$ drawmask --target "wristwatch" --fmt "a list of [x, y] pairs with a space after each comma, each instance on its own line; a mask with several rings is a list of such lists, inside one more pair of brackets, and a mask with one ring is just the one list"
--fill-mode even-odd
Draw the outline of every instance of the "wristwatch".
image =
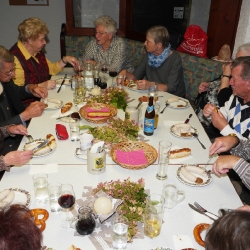
[[224, 76], [225, 77], [229, 78], [229, 80], [233, 77], [230, 75], [223, 75], [225, 74], [221, 75], [221, 80]]

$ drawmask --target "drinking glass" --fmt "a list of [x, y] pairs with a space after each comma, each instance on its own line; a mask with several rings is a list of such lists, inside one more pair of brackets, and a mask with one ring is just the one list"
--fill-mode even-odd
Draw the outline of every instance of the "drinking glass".
[[114, 79], [118, 74], [117, 69], [115, 67], [111, 66], [110, 68], [109, 66], [109, 74], [111, 78], [112, 76], [112, 80], [111, 87], [116, 87], [116, 83], [114, 86]]
[[49, 183], [48, 187], [49, 195], [49, 200], [50, 204], [51, 212], [57, 212], [61, 211], [61, 208], [58, 203], [58, 198], [60, 197], [61, 193], [61, 183], [57, 182], [51, 182], [53, 183]]
[[171, 149], [172, 143], [166, 140], [164, 140], [159, 142], [158, 155], [158, 169], [157, 176], [156, 174], [157, 179], [163, 180], [167, 179], [167, 172], [169, 160], [169, 153]]
[[45, 173], [40, 173], [33, 175], [33, 182], [35, 195], [35, 199], [37, 200], [39, 204], [43, 204], [47, 203], [48, 199], [49, 199], [48, 188], [48, 175]]
[[82, 58], [78, 58], [78, 63], [79, 61], [78, 68], [75, 69], [77, 70], [75, 70], [78, 75], [81, 76], [81, 72], [83, 71], [83, 62]]
[[117, 85], [119, 88], [123, 88], [124, 86], [124, 80], [125, 80], [123, 75], [119, 75], [116, 80], [117, 84]]
[[101, 71], [104, 73], [106, 73], [108, 70], [107, 64], [105, 60], [101, 61], [100, 65], [101, 63]]
[[70, 129], [70, 133], [71, 141], [75, 141], [79, 140], [79, 136], [80, 130], [79, 125], [80, 127], [80, 120], [77, 118], [71, 118], [70, 122], [69, 123]]
[[159, 116], [160, 106], [157, 102], [154, 106], [155, 112], [154, 127], [154, 129], [157, 129], [158, 124], [159, 120]]
[[75, 194], [73, 188], [74, 187], [70, 184], [62, 184], [61, 189], [61, 193], [59, 198], [58, 199], [58, 203], [61, 207], [65, 209], [66, 213], [66, 217], [62, 219], [61, 224], [61, 226], [65, 228], [69, 228], [70, 226], [71, 220], [68, 212], [70, 208], [74, 205], [75, 201]]
[[127, 245], [128, 231], [128, 220], [125, 216], [116, 214], [113, 219], [112, 226], [112, 241], [113, 249], [116, 250], [121, 250], [126, 249]]
[[155, 82], [150, 82], [150, 84], [148, 88], [148, 98], [151, 96], [153, 96], [154, 100], [154, 102], [157, 101], [158, 97], [158, 84]]

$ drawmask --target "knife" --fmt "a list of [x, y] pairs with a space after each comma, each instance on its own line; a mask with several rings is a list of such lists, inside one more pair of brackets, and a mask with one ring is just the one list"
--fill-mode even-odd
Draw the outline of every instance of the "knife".
[[192, 116], [192, 115], [191, 113], [184, 123], [187, 124]]
[[46, 140], [33, 149], [31, 150], [34, 152], [41, 148], [45, 146], [49, 143], [49, 139]]
[[60, 92], [61, 88], [64, 83], [66, 78], [67, 78], [67, 74], [66, 73], [61, 84], [57, 92], [58, 94]]
[[217, 220], [213, 218], [208, 215], [204, 212], [203, 212], [198, 209], [193, 205], [189, 203], [188, 204], [190, 208], [191, 208], [197, 212], [206, 216], [212, 220], [214, 221]]

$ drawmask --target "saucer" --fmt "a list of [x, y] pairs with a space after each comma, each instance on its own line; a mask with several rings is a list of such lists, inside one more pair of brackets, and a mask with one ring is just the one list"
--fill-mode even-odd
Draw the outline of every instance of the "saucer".
[[80, 159], [87, 160], [87, 149], [86, 151], [82, 151], [80, 148], [76, 148], [75, 152], [75, 156]]

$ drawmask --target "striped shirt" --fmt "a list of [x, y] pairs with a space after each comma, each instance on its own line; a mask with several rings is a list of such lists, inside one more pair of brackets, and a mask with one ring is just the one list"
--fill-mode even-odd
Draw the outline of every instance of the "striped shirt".
[[250, 164], [243, 159], [241, 158], [235, 165], [233, 168], [236, 173], [238, 174], [242, 181], [249, 190], [250, 190]]

